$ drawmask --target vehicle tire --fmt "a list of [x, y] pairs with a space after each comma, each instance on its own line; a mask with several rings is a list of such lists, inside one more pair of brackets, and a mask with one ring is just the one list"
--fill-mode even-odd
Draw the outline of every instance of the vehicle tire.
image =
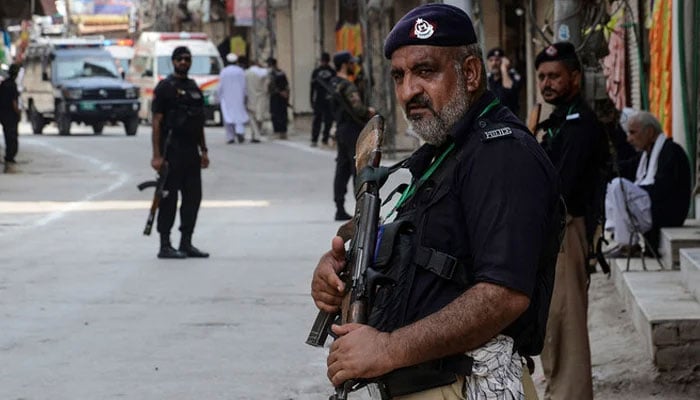
[[59, 113], [56, 119], [56, 122], [58, 127], [59, 135], [70, 135], [71, 120], [69, 115], [68, 115], [64, 113]]
[[127, 136], [132, 136], [136, 135], [138, 128], [139, 124], [139, 120], [138, 116], [135, 116], [128, 119], [123, 122], [124, 123], [125, 131]]
[[28, 118], [31, 125], [33, 134], [38, 135], [42, 135], [45, 124], [43, 117], [36, 111], [31, 108], [28, 112]]
[[102, 134], [105, 124], [104, 120], [93, 124], [92, 126], [94, 134], [98, 135]]

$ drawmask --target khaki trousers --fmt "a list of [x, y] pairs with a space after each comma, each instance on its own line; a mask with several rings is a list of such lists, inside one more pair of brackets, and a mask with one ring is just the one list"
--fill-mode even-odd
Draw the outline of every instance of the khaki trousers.
[[544, 400], [593, 400], [591, 369], [591, 362], [587, 322], [587, 308], [588, 304], [587, 291], [588, 277], [586, 266], [587, 247], [584, 218], [580, 217], [574, 218], [567, 216], [567, 223], [561, 251], [557, 260], [554, 288], [550, 307], [544, 348], [541, 354], [541, 359], [546, 383]]

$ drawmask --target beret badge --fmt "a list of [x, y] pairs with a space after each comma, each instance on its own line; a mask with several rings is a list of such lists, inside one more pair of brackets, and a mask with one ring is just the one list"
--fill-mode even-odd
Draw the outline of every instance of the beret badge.
[[551, 45], [545, 50], [545, 53], [551, 57], [556, 57], [558, 52], [555, 46]]
[[415, 22], [413, 33], [414, 36], [420, 39], [427, 39], [431, 37], [435, 33], [435, 29], [433, 25], [429, 22], [419, 17]]

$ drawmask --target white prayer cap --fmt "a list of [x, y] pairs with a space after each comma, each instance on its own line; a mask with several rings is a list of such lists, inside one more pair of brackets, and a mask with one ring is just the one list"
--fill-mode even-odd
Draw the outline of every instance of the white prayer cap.
[[229, 53], [226, 57], [226, 60], [230, 63], [234, 63], [238, 60], [238, 56], [237, 55], [233, 53]]

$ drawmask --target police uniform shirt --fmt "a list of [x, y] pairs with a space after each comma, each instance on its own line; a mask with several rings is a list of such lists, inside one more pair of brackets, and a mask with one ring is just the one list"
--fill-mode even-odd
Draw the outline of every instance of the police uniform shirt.
[[313, 107], [324, 105], [328, 103], [328, 95], [324, 87], [316, 81], [318, 79], [330, 84], [330, 79], [337, 75], [334, 69], [327, 65], [322, 65], [313, 70], [311, 80], [311, 99]]
[[510, 69], [509, 72], [510, 77], [513, 83], [511, 88], [504, 88], [502, 79], [496, 80], [491, 72], [488, 75], [488, 87], [495, 95], [500, 100], [502, 104], [511, 110], [514, 114], [518, 115], [519, 109], [519, 91], [522, 85], [522, 79], [515, 69]]
[[551, 160], [559, 172], [561, 184], [561, 192], [567, 206], [567, 212], [574, 217], [585, 216], [587, 206], [593, 203], [596, 190], [597, 181], [605, 144], [602, 127], [599, 123], [594, 113], [581, 97], [576, 97], [570, 103], [557, 106], [548, 119], [542, 123], [546, 128], [542, 144]]
[[[478, 115], [496, 99], [492, 93], [486, 92], [456, 125], [451, 134], [456, 146], [454, 151], [458, 158], [455, 170], [447, 185], [442, 184], [431, 190], [430, 182], [410, 200], [400, 213], [409, 212], [412, 204], [428, 204], [425, 216], [418, 225], [419, 246], [444, 252], [458, 258], [460, 268], [465, 268], [469, 287], [481, 282], [491, 283], [518, 291], [530, 297], [533, 292], [538, 261], [543, 244], [549, 214], [558, 197], [556, 171], [542, 149], [524, 125], [505, 107], [498, 105], [482, 116]], [[441, 309], [465, 290], [422, 268], [417, 268], [417, 276], [409, 298], [407, 321], [415, 321]], [[441, 154], [446, 144], [440, 148], [425, 144], [407, 163], [414, 177], [421, 176], [435, 156]], [[519, 328], [510, 327], [516, 331], [505, 330], [507, 334], [517, 333]]]
[[187, 78], [183, 79], [170, 75], [164, 80], [160, 81], [154, 90], [154, 96], [152, 106], [153, 113], [162, 113], [164, 117], [161, 129], [161, 140], [164, 142], [168, 127], [172, 127], [172, 134], [171, 143], [184, 146], [197, 148], [200, 140], [199, 134], [204, 124], [204, 115], [203, 111], [204, 103], [203, 94], [194, 80]]
[[18, 101], [19, 94], [15, 80], [7, 78], [0, 83], [0, 121], [14, 123], [19, 121], [20, 117], [15, 111], [12, 103]]

